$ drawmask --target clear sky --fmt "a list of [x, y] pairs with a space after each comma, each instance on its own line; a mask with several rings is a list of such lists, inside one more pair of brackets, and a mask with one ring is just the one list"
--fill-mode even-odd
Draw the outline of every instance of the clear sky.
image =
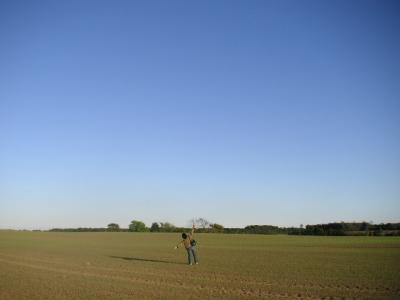
[[400, 5], [398, 1], [214, 1], [0, 1], [0, 228], [102, 227], [113, 221], [126, 228], [132, 219], [143, 220], [149, 227], [153, 221], [168, 221], [183, 227], [192, 217], [200, 217], [231, 227], [259, 224], [290, 226], [338, 221], [400, 222]]

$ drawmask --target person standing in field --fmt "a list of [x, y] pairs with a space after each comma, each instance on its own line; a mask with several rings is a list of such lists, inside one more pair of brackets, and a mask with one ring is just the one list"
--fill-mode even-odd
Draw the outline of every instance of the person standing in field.
[[182, 238], [181, 242], [176, 245], [175, 249], [179, 248], [179, 247], [182, 243], [183, 245], [187, 251], [188, 257], [188, 261], [189, 265], [193, 265], [193, 260], [195, 264], [198, 264], [198, 260], [196, 248], [196, 241], [193, 239], [195, 227], [193, 223], [191, 232], [187, 234], [186, 233], [182, 233]]

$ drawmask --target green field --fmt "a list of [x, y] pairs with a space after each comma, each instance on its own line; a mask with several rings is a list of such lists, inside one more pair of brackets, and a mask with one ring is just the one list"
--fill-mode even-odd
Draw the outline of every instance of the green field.
[[384, 237], [327, 237], [281, 236], [203, 234], [197, 234], [200, 265], [186, 266], [186, 252], [182, 249], [174, 250], [173, 246], [179, 241], [179, 234], [154, 233], [71, 233], [0, 231], [0, 299], [257, 299], [400, 299], [400, 238]]

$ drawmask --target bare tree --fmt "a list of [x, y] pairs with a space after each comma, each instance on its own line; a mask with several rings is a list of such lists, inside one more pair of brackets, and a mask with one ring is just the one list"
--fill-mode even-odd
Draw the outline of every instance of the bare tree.
[[212, 223], [207, 220], [203, 218], [198, 218], [196, 219], [192, 219], [191, 222], [193, 224], [198, 228], [200, 228], [205, 229], [210, 228], [211, 224]]

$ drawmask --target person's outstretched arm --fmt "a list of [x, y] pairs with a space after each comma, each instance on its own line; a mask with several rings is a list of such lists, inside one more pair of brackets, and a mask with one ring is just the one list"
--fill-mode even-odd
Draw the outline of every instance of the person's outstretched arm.
[[179, 246], [185, 241], [183, 240], [177, 244], [174, 248], [175, 249], [179, 248]]
[[194, 233], [195, 227], [194, 223], [193, 225], [192, 228], [190, 235], [191, 239], [192, 238]]

